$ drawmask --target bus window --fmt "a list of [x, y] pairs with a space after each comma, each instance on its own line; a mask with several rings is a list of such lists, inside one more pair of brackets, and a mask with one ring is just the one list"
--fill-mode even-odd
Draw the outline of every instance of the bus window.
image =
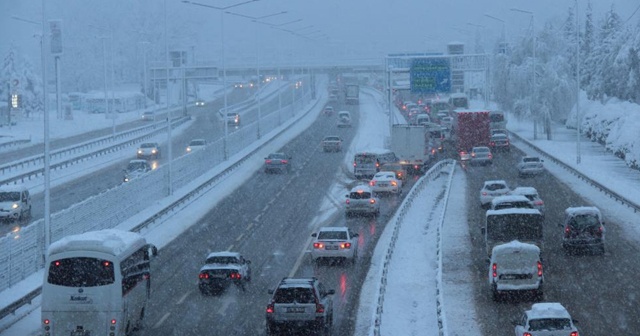
[[91, 287], [108, 285], [114, 283], [115, 279], [115, 275], [112, 261], [103, 259], [83, 257], [69, 258], [52, 261], [49, 268], [48, 279], [49, 284], [68, 287]]

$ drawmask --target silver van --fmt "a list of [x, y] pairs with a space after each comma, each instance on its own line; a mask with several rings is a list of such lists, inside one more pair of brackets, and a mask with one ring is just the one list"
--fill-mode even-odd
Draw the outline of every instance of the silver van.
[[394, 163], [398, 161], [398, 159], [393, 151], [382, 149], [378, 150], [374, 150], [356, 153], [353, 160], [354, 174], [356, 179], [364, 179], [362, 178], [370, 179], [379, 171], [381, 166], [387, 163]]
[[21, 186], [4, 186], [0, 187], [0, 220], [4, 220], [19, 221], [25, 218], [29, 218], [31, 215], [31, 198], [27, 187]]

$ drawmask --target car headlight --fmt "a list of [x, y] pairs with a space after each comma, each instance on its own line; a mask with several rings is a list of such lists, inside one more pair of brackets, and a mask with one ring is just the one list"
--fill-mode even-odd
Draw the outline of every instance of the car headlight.
[[156, 154], [157, 150], [156, 152], [156, 149], [153, 149], [152, 152], [152, 154]]
[[142, 154], [143, 152], [140, 148], [137, 152], [138, 154]]
[[12, 205], [12, 209], [16, 209], [19, 208], [19, 204], [17, 203], [13, 203]]
[[187, 152], [191, 152], [189, 151], [193, 150], [189, 147], [187, 147], [186, 150]]

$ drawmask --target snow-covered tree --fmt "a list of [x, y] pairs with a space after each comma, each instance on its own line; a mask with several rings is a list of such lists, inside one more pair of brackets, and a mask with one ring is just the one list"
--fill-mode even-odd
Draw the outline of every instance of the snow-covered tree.
[[12, 45], [8, 53], [4, 56], [0, 72], [0, 83], [12, 83], [17, 80], [19, 86], [10, 88], [5, 85], [0, 85], [0, 97], [6, 97], [11, 93], [15, 92], [21, 95], [22, 101], [22, 110], [27, 117], [41, 111], [43, 106], [43, 93], [42, 78], [33, 72], [34, 67], [30, 64], [28, 60], [21, 55], [16, 48]]

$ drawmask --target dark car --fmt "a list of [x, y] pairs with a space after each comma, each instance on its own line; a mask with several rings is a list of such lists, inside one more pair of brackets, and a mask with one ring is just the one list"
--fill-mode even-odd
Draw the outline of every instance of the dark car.
[[570, 207], [565, 210], [565, 222], [558, 225], [563, 228], [563, 233], [562, 246], [567, 252], [579, 249], [594, 249], [602, 254], [605, 254], [605, 228], [599, 208], [588, 206], [582, 207]]
[[293, 159], [288, 155], [282, 152], [277, 152], [279, 153], [275, 153], [269, 154], [265, 159], [264, 173], [276, 173], [278, 172], [283, 173], [287, 173], [291, 171], [291, 164], [290, 160]]
[[509, 137], [505, 134], [500, 133], [496, 133], [491, 136], [489, 146], [491, 148], [494, 153], [498, 151], [510, 151], [510, 142]]
[[207, 256], [204, 267], [200, 268], [198, 286], [200, 291], [203, 295], [220, 293], [230, 285], [233, 284], [239, 287], [244, 291], [246, 283], [251, 281], [251, 274], [250, 261], [245, 259], [239, 252], [220, 251], [222, 252], [212, 252]]
[[285, 278], [280, 282], [275, 290], [268, 290], [272, 296], [266, 308], [266, 335], [283, 334], [290, 335], [300, 329], [307, 331], [314, 335], [330, 335], [333, 322], [333, 298], [334, 290], [327, 290], [317, 278]]

